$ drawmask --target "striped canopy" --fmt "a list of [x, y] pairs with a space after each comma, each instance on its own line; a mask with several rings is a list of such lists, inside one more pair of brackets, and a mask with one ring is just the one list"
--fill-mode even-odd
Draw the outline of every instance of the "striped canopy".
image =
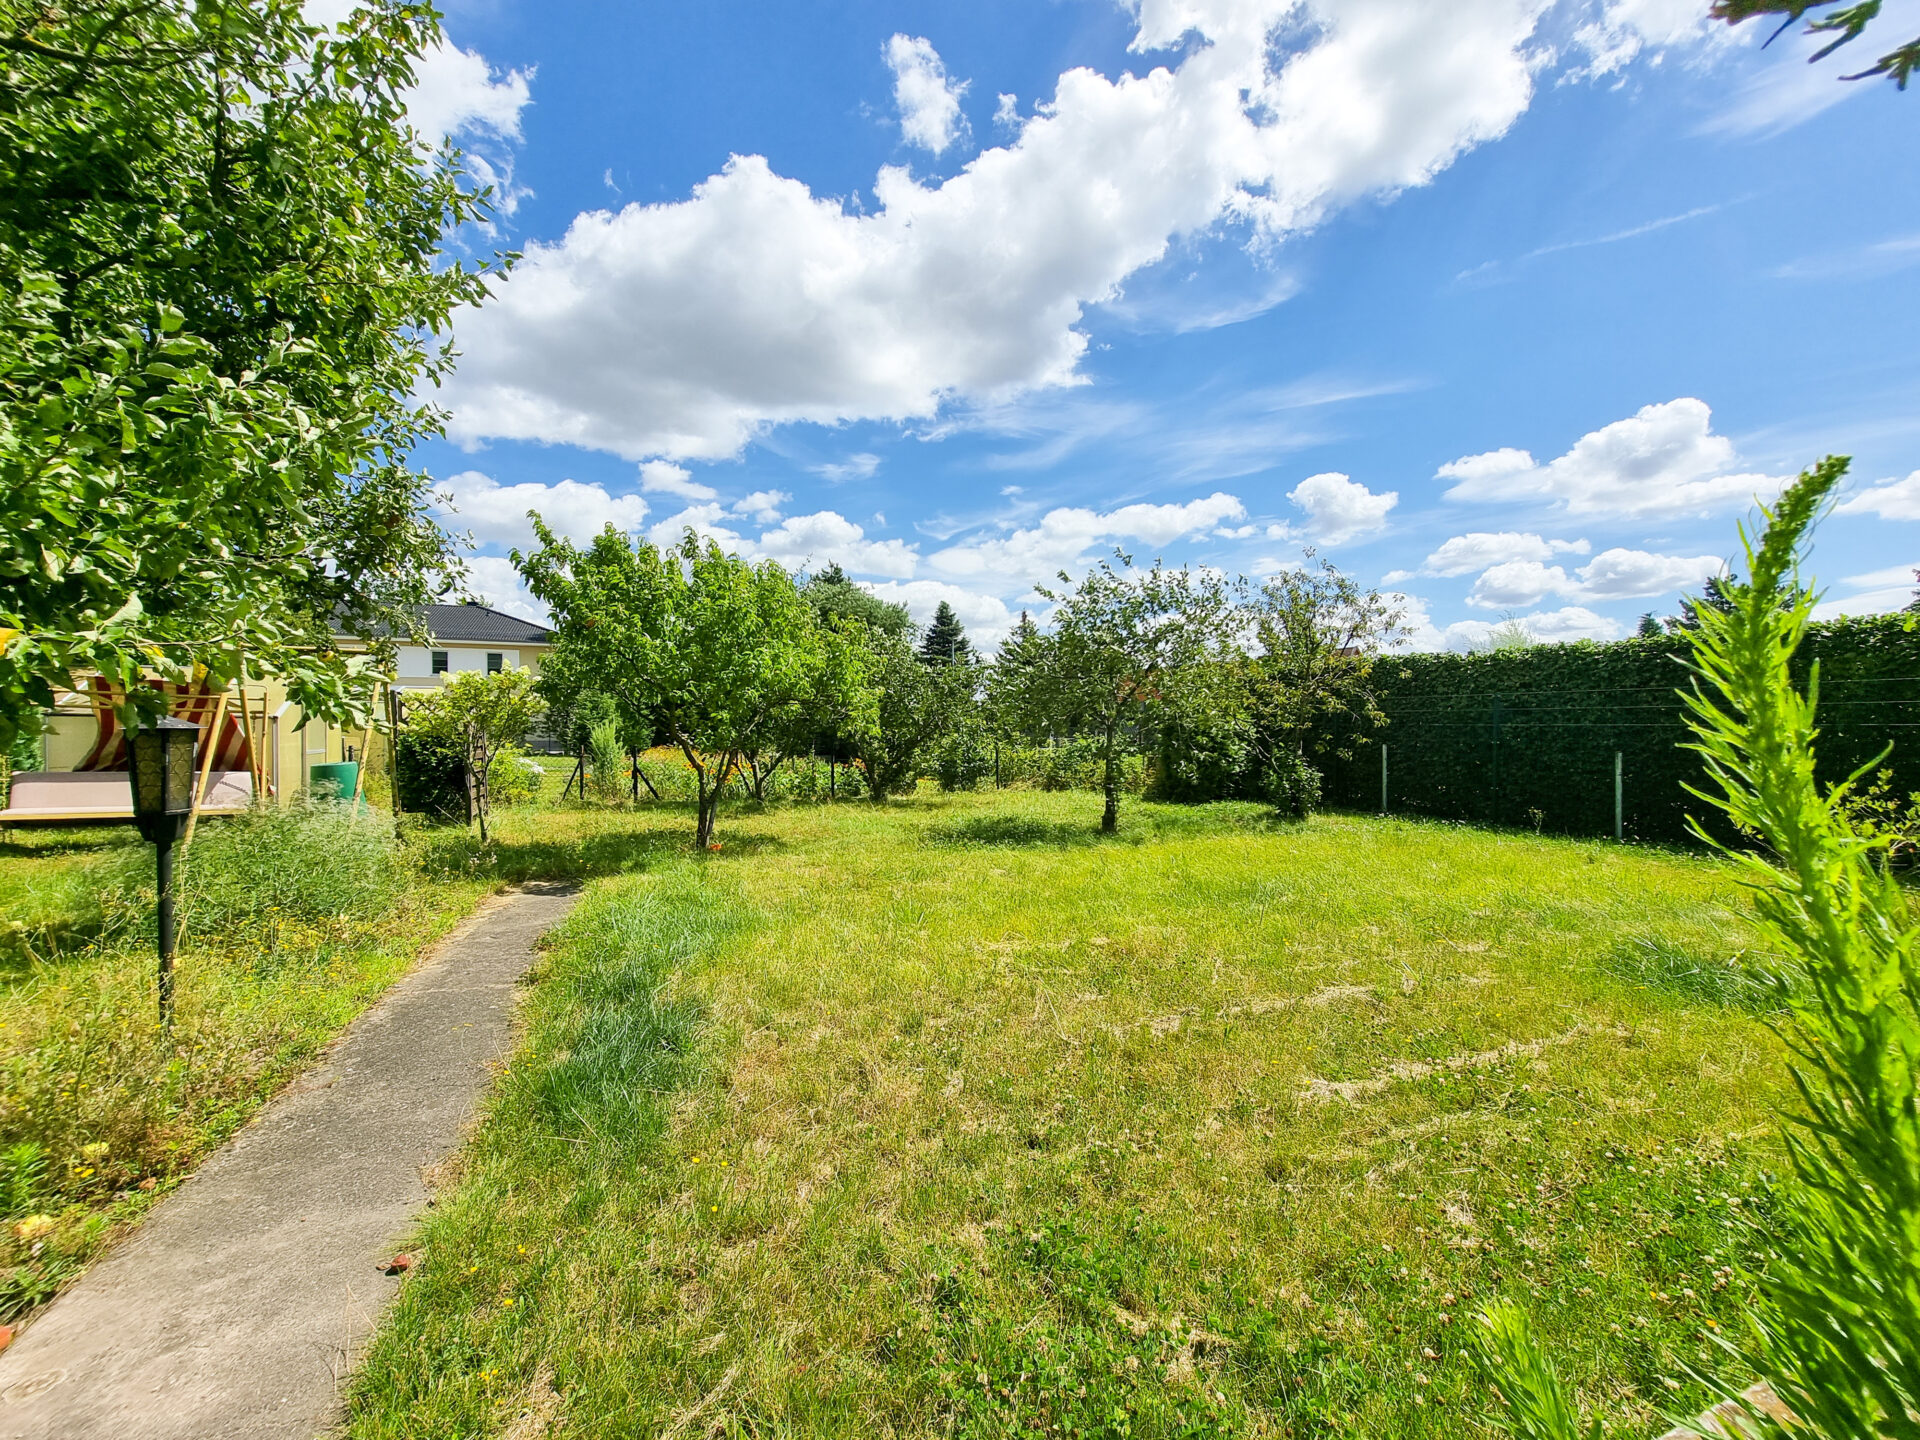
[[[128, 766], [125, 732], [114, 705], [122, 698], [119, 689], [98, 675], [92, 679], [89, 692], [97, 727], [96, 741], [84, 759], [75, 767], [76, 771], [125, 771]], [[151, 687], [167, 694], [169, 713], [176, 718], [192, 722], [200, 728], [202, 746], [219, 705], [220, 691], [203, 680], [188, 684], [160, 681], [149, 682]], [[211, 767], [213, 771], [252, 770], [250, 748], [237, 720], [237, 713], [230, 705], [222, 719]]]

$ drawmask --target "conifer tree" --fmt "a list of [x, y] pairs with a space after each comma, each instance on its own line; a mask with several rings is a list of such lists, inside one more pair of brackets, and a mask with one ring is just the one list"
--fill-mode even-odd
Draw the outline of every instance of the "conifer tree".
[[1028, 611], [1023, 609], [1012, 631], [1000, 647], [997, 664], [1010, 667], [1022, 667], [1032, 664], [1037, 657], [1041, 642], [1038, 630]]
[[933, 621], [923, 639], [919, 654], [923, 663], [944, 665], [957, 663], [970, 657], [970, 646], [958, 617], [946, 601], [941, 601], [937, 607]]

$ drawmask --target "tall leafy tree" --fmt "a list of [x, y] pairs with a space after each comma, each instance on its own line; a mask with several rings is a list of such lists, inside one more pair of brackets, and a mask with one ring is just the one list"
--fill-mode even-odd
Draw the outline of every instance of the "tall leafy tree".
[[923, 637], [919, 652], [922, 661], [929, 664], [946, 665], [956, 664], [971, 658], [971, 649], [962, 625], [949, 603], [943, 600], [938, 603], [932, 623]]
[[628, 724], [657, 723], [671, 737], [697, 778], [696, 847], [712, 844], [716, 809], [725, 784], [800, 711], [858, 728], [870, 720], [872, 704], [856, 646], [835, 628], [821, 625], [787, 573], [771, 561], [754, 566], [687, 531], [679, 545], [665, 549], [605, 529], [584, 551], [554, 534], [536, 515], [533, 523], [542, 548], [531, 556], [512, 554], [533, 594], [550, 606], [565, 663], [588, 669], [615, 698]]
[[1045, 649], [1042, 635], [1028, 611], [1023, 609], [1009, 634], [1001, 643], [985, 678], [984, 712], [987, 722], [997, 737], [1033, 739], [1036, 727], [1044, 734], [1045, 717], [1037, 714], [1027, 702], [1029, 675]]
[[862, 767], [871, 798], [878, 803], [889, 794], [912, 787], [932, 747], [952, 732], [973, 705], [978, 669], [971, 662], [928, 664], [903, 637], [868, 630], [863, 637], [865, 678], [876, 701], [866, 724], [847, 729], [847, 738]]
[[1092, 736], [1100, 748], [1104, 802], [1101, 830], [1117, 830], [1121, 768], [1130, 722], [1137, 728], [1150, 710], [1181, 689], [1204, 681], [1216, 667], [1212, 664], [1232, 648], [1233, 594], [1227, 580], [1207, 572], [1168, 569], [1157, 560], [1151, 569], [1138, 570], [1124, 554], [1118, 566], [1104, 560], [1077, 584], [1061, 571], [1062, 591], [1040, 591], [1055, 602], [1051, 632], [1040, 638], [1033, 661], [1002, 681], [1003, 704], [1024, 725]]
[[222, 679], [241, 667], [283, 675], [308, 713], [343, 719], [363, 711], [371, 682], [335, 649], [330, 622], [368, 636], [406, 634], [412, 608], [458, 577], [446, 539], [428, 515], [429, 483], [407, 456], [442, 416], [416, 397], [452, 360], [434, 340], [455, 308], [481, 298], [489, 264], [445, 263], [442, 237], [488, 214], [489, 195], [469, 182], [452, 150], [429, 151], [407, 127], [404, 101], [418, 56], [441, 35], [430, 4], [373, 0], [335, 31], [308, 25], [299, 0], [0, 1], [0, 743], [78, 672], [99, 672], [155, 705], [142, 675], [186, 678], [198, 664]]
[[837, 563], [831, 563], [802, 583], [801, 592], [823, 623], [853, 621], [885, 634], [904, 635], [912, 625], [909, 614], [904, 606], [883, 601], [851, 580]]
[[1350, 735], [1370, 732], [1385, 724], [1372, 678], [1381, 653], [1405, 636], [1402, 605], [1360, 585], [1324, 559], [1317, 567], [1283, 571], [1264, 584], [1249, 610], [1254, 654], [1243, 670], [1254, 746], [1280, 800], [1303, 816], [1318, 798], [1318, 779], [1307, 754], [1308, 737], [1317, 731]]

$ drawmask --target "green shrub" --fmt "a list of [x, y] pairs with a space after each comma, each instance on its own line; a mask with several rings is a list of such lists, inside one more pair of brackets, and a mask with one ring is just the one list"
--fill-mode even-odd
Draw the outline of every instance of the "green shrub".
[[436, 821], [466, 821], [468, 802], [464, 756], [448, 742], [410, 729], [401, 729], [396, 748], [401, 807], [405, 812], [423, 814]]
[[[1001, 753], [1001, 774], [1003, 786], [1033, 788], [1049, 791], [1088, 790], [1101, 788], [1101, 759], [1097, 740], [1080, 739], [1039, 746], [1003, 746]], [[1148, 776], [1145, 758], [1136, 753], [1120, 757], [1121, 785], [1124, 793], [1136, 795], [1146, 792]]]
[[589, 769], [595, 797], [607, 802], [620, 798], [626, 778], [626, 753], [621, 741], [620, 730], [616, 720], [606, 719], [595, 725], [588, 734]]
[[491, 759], [488, 769], [488, 783], [490, 798], [496, 804], [512, 805], [530, 803], [539, 797], [546, 777], [544, 768], [517, 746], [502, 746]]
[[978, 726], [965, 726], [944, 738], [935, 751], [933, 773], [943, 791], [949, 792], [974, 790], [984, 781], [990, 780], [994, 772], [994, 759], [990, 743]]

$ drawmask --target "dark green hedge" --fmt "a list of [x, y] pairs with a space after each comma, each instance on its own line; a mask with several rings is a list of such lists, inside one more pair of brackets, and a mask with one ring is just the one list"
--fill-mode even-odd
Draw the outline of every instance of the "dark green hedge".
[[[1388, 807], [1391, 811], [1581, 835], [1613, 834], [1615, 753], [1622, 755], [1625, 835], [1631, 839], [1672, 842], [1689, 839], [1684, 817], [1708, 812], [1682, 785], [1703, 783], [1698, 758], [1682, 747], [1687, 739], [1676, 690], [1687, 682], [1679, 636], [1601, 643], [1585, 642], [1470, 655], [1438, 654], [1385, 659], [1376, 671], [1390, 724], [1375, 736], [1320, 736], [1326, 804], [1377, 811], [1381, 802], [1380, 742], [1388, 746]], [[1795, 662], [1802, 681], [1816, 658], [1821, 672], [1819, 760], [1823, 780], [1838, 780], [1889, 745], [1898, 793], [1920, 790], [1920, 635], [1907, 632], [1901, 616], [1816, 624]], [[1343, 761], [1330, 753], [1344, 740], [1353, 756]]]
[[421, 813], [441, 821], [468, 821], [465, 757], [444, 743], [402, 728], [398, 738], [397, 765], [401, 808], [410, 813]]

